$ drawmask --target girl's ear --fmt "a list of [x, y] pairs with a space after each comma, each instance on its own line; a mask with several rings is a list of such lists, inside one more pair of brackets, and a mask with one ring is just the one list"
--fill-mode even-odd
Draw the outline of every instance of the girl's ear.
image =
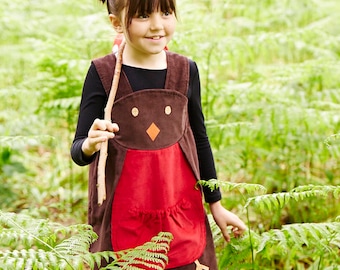
[[116, 16], [112, 14], [111, 15], [110, 13], [109, 18], [113, 27], [117, 33], [123, 33], [123, 27], [120, 19]]

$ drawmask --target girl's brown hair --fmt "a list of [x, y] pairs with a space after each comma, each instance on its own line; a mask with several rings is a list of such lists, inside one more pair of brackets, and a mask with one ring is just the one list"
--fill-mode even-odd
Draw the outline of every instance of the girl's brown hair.
[[134, 16], [139, 15], [149, 14], [158, 9], [163, 12], [173, 12], [176, 16], [176, 0], [99, 0], [103, 3], [107, 2], [108, 13], [114, 15], [118, 17], [120, 16], [123, 9], [126, 8], [126, 23], [127, 28], [130, 24], [132, 19]]

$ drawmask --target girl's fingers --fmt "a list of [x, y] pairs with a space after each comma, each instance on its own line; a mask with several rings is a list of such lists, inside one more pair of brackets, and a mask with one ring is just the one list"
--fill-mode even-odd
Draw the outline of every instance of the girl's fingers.
[[238, 229], [240, 228], [234, 227], [232, 230], [234, 235], [236, 238], [240, 237], [243, 233]]
[[119, 131], [119, 127], [117, 123], [111, 123], [112, 131], [114, 132], [118, 132]]
[[100, 144], [108, 139], [106, 138], [108, 137], [103, 136], [101, 137], [96, 137], [89, 139], [91, 140], [91, 144], [94, 145]]
[[105, 131], [107, 128], [106, 129], [106, 124], [104, 120], [96, 119], [95, 119], [90, 129], [91, 130], [101, 130]]
[[90, 129], [91, 130], [97, 130], [106, 131], [115, 132], [119, 131], [119, 128], [117, 124], [115, 123], [109, 122], [111, 121], [105, 120], [95, 119], [95, 120], [92, 125]]
[[232, 232], [233, 230], [233, 233], [236, 238], [240, 237], [244, 234], [246, 227], [242, 228], [244, 227], [233, 227]]
[[92, 139], [100, 137], [108, 138], [109, 139], [114, 137], [116, 135], [113, 132], [97, 130], [90, 130], [88, 134], [88, 137]]
[[101, 143], [113, 138], [115, 136], [114, 132], [116, 132], [120, 129], [116, 123], [112, 123], [109, 121], [105, 120], [95, 119], [88, 133], [88, 137], [84, 143], [82, 148], [83, 152], [89, 156], [90, 156], [95, 152], [99, 151], [101, 146]]
[[225, 228], [221, 229], [221, 231], [225, 240], [228, 242], [230, 242], [230, 236], [228, 232], [228, 229], [225, 225]]

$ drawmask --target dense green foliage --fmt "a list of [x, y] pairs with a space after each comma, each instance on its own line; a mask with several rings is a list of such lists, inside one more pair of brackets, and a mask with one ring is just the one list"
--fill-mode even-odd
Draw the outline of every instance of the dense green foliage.
[[[145, 244], [134, 249], [117, 252], [106, 252], [89, 253], [89, 246], [97, 239], [97, 235], [93, 232], [91, 226], [83, 224], [70, 226], [66, 227], [60, 224], [43, 219], [34, 219], [24, 214], [4, 213], [0, 211], [0, 235], [1, 239], [0, 250], [0, 261], [1, 269], [15, 270], [24, 269], [82, 269], [87, 266], [93, 269], [95, 265], [100, 265], [102, 260], [110, 261], [114, 260], [114, 262], [109, 264], [105, 269], [128, 269], [135, 270], [149, 268], [163, 270], [168, 260], [167, 255], [172, 237], [171, 233], [160, 233]], [[2, 251], [3, 246], [7, 249]]]
[[[220, 186], [224, 193], [223, 204], [248, 222], [249, 232], [242, 240], [233, 239], [229, 245], [223, 243], [215, 226], [214, 231], [221, 269], [340, 269], [340, 244], [339, 233], [340, 139], [340, 90], [339, 69], [340, 48], [339, 1], [237, 0], [232, 1], [210, 0], [188, 1], [178, 0], [179, 17], [178, 30], [169, 46], [171, 50], [184, 54], [195, 60], [199, 66], [202, 85], [202, 101], [209, 135], [215, 156]], [[7, 212], [21, 212], [29, 215], [50, 237], [60, 237], [51, 240], [45, 235], [36, 235], [41, 241], [57, 245], [72, 236], [48, 229], [49, 223], [40, 218], [60, 223], [73, 235], [89, 228], [80, 226], [66, 227], [71, 224], [86, 223], [87, 193], [87, 168], [79, 168], [70, 161], [69, 150], [75, 128], [82, 85], [91, 59], [110, 52], [114, 35], [106, 15], [106, 9], [95, 0], [65, 1], [32, 1], [6, 0], [0, 7], [0, 99], [0, 210]], [[24, 258], [28, 254], [20, 253], [14, 242], [20, 238], [24, 247], [28, 240], [17, 230], [11, 234], [5, 234], [8, 224], [0, 227], [1, 242], [0, 251], [6, 250]], [[28, 237], [36, 247], [29, 256], [39, 258], [38, 251], [53, 252], [40, 242]], [[88, 243], [84, 240], [84, 250]]]

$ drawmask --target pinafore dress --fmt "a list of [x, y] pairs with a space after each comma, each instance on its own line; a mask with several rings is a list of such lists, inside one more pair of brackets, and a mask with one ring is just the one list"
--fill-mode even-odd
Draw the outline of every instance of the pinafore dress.
[[[187, 94], [189, 82], [189, 63], [188, 59], [175, 53], [167, 52], [167, 72], [165, 84], [165, 89], [149, 89], [133, 92], [125, 73], [121, 73], [120, 79], [115, 101], [112, 110], [112, 121], [118, 124], [120, 129], [114, 138], [109, 141], [106, 169], [106, 178], [107, 198], [101, 206], [97, 206], [97, 193], [96, 189], [98, 157], [90, 166], [89, 201], [89, 222], [100, 237], [91, 247], [92, 251], [112, 250], [118, 251], [136, 247], [145, 243], [160, 232], [172, 232], [173, 238], [168, 255], [169, 259], [167, 269], [195, 269], [198, 262], [208, 266], [212, 269], [217, 269], [213, 243], [209, 226], [203, 206], [201, 189], [197, 187], [196, 183], [199, 178], [198, 161], [194, 139], [189, 123], [188, 113]], [[93, 60], [107, 95], [111, 87], [113, 70], [115, 66], [115, 55], [110, 55]]]

